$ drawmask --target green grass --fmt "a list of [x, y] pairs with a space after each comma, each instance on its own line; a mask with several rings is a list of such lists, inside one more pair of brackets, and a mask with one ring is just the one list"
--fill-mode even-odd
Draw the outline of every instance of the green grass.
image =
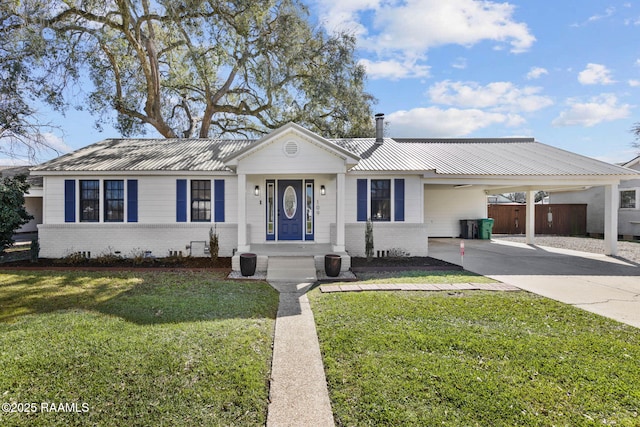
[[[477, 283], [495, 283], [496, 281], [492, 279], [466, 271], [419, 271], [412, 270], [408, 271], [384, 272], [364, 272], [358, 273], [358, 284], [377, 284], [381, 283], [390, 284], [402, 283], [419, 284], [437, 284], [460, 283], [466, 283], [470, 282]], [[353, 284], [354, 282], [344, 283], [347, 284]]]
[[0, 413], [0, 425], [30, 426], [83, 425], [117, 426], [126, 425], [181, 426], [264, 425], [266, 418], [272, 339], [278, 300], [277, 292], [265, 283], [227, 282], [211, 273], [19, 273], [0, 273], [0, 402], [26, 403], [65, 403], [88, 404], [87, 413]]
[[464, 292], [462, 296], [453, 296], [443, 292], [376, 292], [324, 294], [315, 289], [310, 296], [315, 317], [336, 421], [338, 426], [436, 426], [594, 426], [598, 425], [640, 426], [640, 330], [526, 292]]

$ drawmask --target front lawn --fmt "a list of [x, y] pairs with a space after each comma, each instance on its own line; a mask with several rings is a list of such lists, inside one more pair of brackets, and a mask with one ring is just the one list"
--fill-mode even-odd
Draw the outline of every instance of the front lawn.
[[[376, 272], [370, 271], [357, 273], [358, 284], [396, 284], [401, 283], [405, 284], [409, 283], [414, 284], [441, 284], [464, 283], [495, 283], [496, 281], [492, 279], [466, 271], [432, 271], [409, 270], [405, 271], [400, 271], [390, 272], [386, 271]], [[333, 284], [343, 284], [337, 282]]]
[[525, 292], [485, 292], [475, 291], [452, 294], [445, 292], [374, 292], [322, 294], [316, 289], [309, 295], [314, 313], [337, 426], [373, 425], [378, 426], [590, 426], [601, 425], [640, 426], [640, 331], [636, 329], [566, 305]]
[[[10, 404], [2, 408], [19, 412], [0, 412], [0, 425], [30, 426], [79, 425], [122, 426], [264, 425], [266, 418], [272, 339], [278, 300], [277, 292], [264, 282], [254, 283], [226, 281], [210, 272], [194, 273], [58, 273], [0, 272], [0, 403]], [[59, 410], [51, 413], [52, 404]]]

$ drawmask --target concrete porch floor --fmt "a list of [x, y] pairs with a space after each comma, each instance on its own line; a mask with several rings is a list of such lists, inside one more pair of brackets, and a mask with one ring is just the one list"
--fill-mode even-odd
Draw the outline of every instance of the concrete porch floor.
[[[327, 254], [336, 254], [341, 256], [341, 271], [344, 272], [350, 270], [351, 264], [351, 258], [349, 254], [345, 252], [338, 252], [332, 251], [332, 244], [327, 244], [292, 242], [293, 243], [273, 242], [275, 243], [255, 244], [250, 244], [250, 250], [243, 253], [255, 253], [257, 256], [256, 272], [267, 272], [269, 265], [269, 257], [309, 257], [313, 258], [316, 270], [324, 270], [324, 256]], [[240, 253], [236, 253], [232, 258], [232, 271], [240, 271]]]
[[287, 243], [279, 242], [275, 243], [255, 244], [250, 244], [250, 252], [258, 254], [256, 255], [277, 256], [310, 256], [323, 255], [333, 253], [331, 244], [304, 243], [298, 242]]

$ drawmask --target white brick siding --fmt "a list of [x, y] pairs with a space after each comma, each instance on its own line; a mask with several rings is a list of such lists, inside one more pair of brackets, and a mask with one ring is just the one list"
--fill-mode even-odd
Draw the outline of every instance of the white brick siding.
[[[374, 257], [378, 251], [384, 252], [395, 249], [405, 251], [411, 256], [428, 256], [428, 239], [427, 228], [424, 224], [412, 223], [401, 223], [373, 222], [374, 249]], [[365, 256], [365, 222], [345, 224], [346, 250], [351, 256], [361, 257]], [[335, 239], [335, 232], [336, 226], [332, 223], [332, 239]]]
[[[154, 257], [167, 257], [171, 251], [182, 251], [182, 255], [189, 256], [190, 250], [186, 248], [192, 241], [209, 242], [209, 230], [213, 225], [208, 223], [150, 224], [128, 223], [72, 223], [70, 224], [45, 224], [39, 226], [40, 256], [44, 258], [60, 258], [75, 252], [91, 252], [92, 257], [119, 251], [122, 257], [131, 257], [135, 253], [151, 251]], [[232, 255], [237, 246], [237, 224], [223, 223], [217, 223], [216, 227], [219, 237], [220, 246], [219, 255], [227, 257]], [[204, 256], [204, 254], [194, 254], [194, 256]]]

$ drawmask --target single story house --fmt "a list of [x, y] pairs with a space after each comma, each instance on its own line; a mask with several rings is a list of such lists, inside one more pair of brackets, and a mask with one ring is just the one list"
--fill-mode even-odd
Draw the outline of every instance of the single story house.
[[[349, 256], [364, 256], [366, 219], [373, 221], [375, 252], [400, 251], [416, 256], [428, 256], [428, 237], [456, 237], [460, 235], [459, 219], [482, 218], [487, 216], [487, 195], [516, 191], [528, 191], [530, 204], [536, 191], [592, 185], [606, 186], [608, 210], [617, 208], [618, 182], [637, 176], [637, 172], [548, 146], [529, 138], [459, 139], [383, 138], [383, 115], [376, 115], [376, 134], [369, 138], [327, 139], [291, 122], [257, 140], [241, 139], [106, 139], [32, 168], [32, 174], [44, 177], [43, 220], [39, 230], [41, 257], [62, 257], [73, 252], [100, 253], [117, 252], [124, 256], [143, 251], [159, 257], [181, 252], [203, 256], [210, 229], [214, 226], [220, 240], [220, 257], [248, 251], [266, 255], [288, 247], [298, 254], [307, 251], [342, 253], [344, 269], [349, 267]], [[616, 251], [615, 235], [606, 231], [608, 254]], [[608, 230], [617, 230], [617, 216], [610, 216]], [[533, 229], [527, 229], [528, 239], [533, 240]]]
[[[620, 182], [619, 187], [617, 215], [618, 221], [618, 236], [627, 240], [640, 240], [640, 177], [633, 179], [627, 179]], [[553, 203], [582, 203], [587, 204], [587, 234], [594, 236], [603, 236], [605, 227], [605, 196], [603, 187], [588, 187], [580, 191], [571, 191], [552, 193], [550, 197]], [[622, 164], [621, 166], [640, 172], [640, 156]]]

